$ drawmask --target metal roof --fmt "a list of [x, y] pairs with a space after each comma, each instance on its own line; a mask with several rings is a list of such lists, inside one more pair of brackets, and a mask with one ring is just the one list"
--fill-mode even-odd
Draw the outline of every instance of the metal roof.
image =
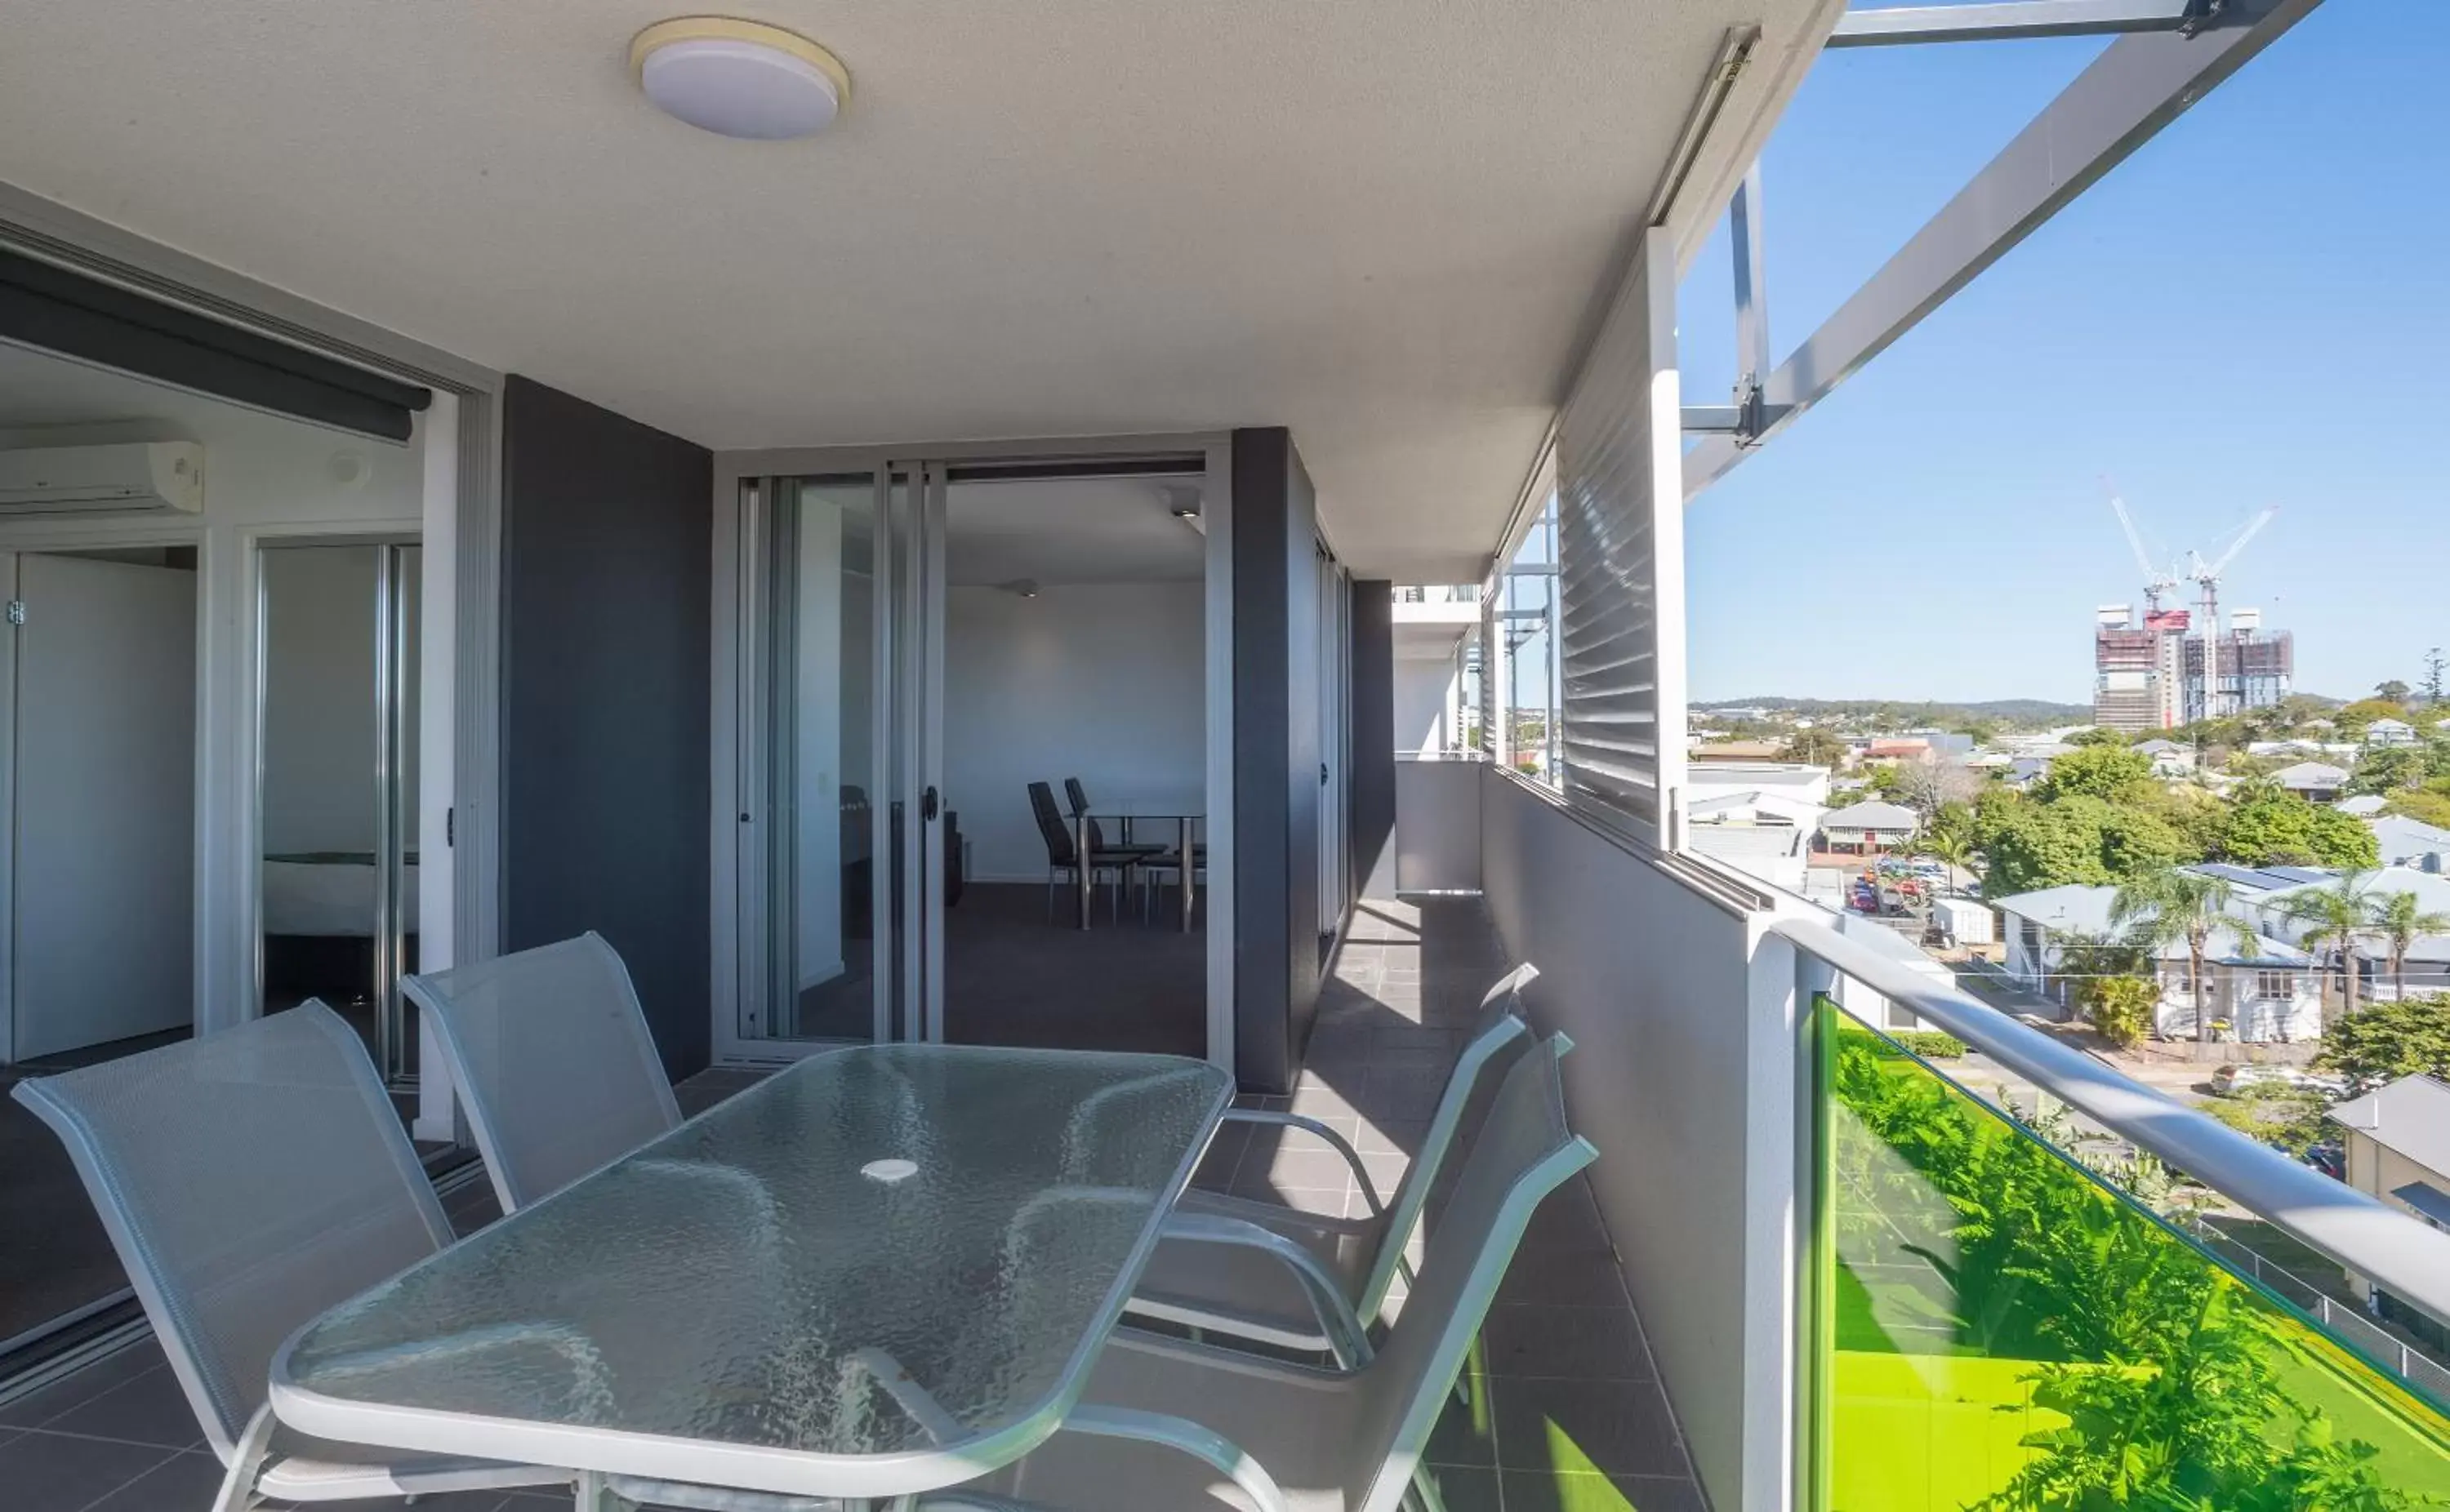
[[2434, 1172], [2450, 1177], [2450, 1087], [2427, 1076], [2415, 1073], [2331, 1109], [2326, 1117]]

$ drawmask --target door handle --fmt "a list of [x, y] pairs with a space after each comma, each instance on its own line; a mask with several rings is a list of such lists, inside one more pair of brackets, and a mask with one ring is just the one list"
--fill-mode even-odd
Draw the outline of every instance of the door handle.
[[1319, 770], [1319, 784], [1323, 786], [1328, 785], [1331, 780], [1330, 769], [1327, 764], [1321, 763]]
[[924, 789], [920, 804], [920, 816], [924, 822], [932, 822], [938, 818], [940, 809], [940, 799], [937, 787], [930, 785]]

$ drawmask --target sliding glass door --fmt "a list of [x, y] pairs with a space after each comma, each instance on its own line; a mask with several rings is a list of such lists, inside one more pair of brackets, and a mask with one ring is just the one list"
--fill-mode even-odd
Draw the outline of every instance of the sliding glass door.
[[941, 992], [929, 988], [941, 972], [941, 890], [926, 887], [942, 858], [926, 846], [941, 811], [941, 678], [926, 675], [940, 641], [930, 630], [928, 582], [942, 583], [942, 549], [928, 527], [931, 488], [941, 524], [941, 476], [925, 468], [885, 467], [874, 473], [749, 479], [742, 488], [739, 673], [746, 715], [739, 753], [740, 828], [738, 1042], [788, 1055], [815, 1044], [930, 1037], [941, 1033]]
[[418, 967], [418, 665], [420, 547], [410, 542], [266, 545], [259, 555], [260, 982], [266, 1013], [319, 998], [357, 1026], [388, 1086], [414, 1086], [418, 1054], [399, 979]]

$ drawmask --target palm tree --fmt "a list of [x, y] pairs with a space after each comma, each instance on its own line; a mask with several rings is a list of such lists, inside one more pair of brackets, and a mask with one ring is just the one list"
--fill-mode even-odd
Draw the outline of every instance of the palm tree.
[[2395, 892], [2367, 901], [2368, 918], [2374, 934], [2385, 944], [2398, 999], [2405, 999], [2405, 960], [2412, 946], [2421, 937], [2450, 932], [2450, 913], [2423, 911], [2414, 891]]
[[2278, 916], [2301, 926], [2301, 942], [2307, 946], [2339, 951], [2342, 989], [2342, 1018], [2357, 1011], [2357, 942], [2376, 930], [2371, 900], [2365, 895], [2369, 878], [2352, 873], [2329, 887], [2305, 887], [2285, 895], [2277, 908]]
[[2226, 911], [2232, 896], [2229, 884], [2218, 877], [2168, 866], [2121, 883], [2112, 899], [2110, 923], [2126, 930], [2155, 958], [2165, 947], [2184, 941], [2188, 951], [2197, 1039], [2210, 1041], [2211, 1020], [2207, 1005], [2206, 955], [2212, 937], [2223, 930], [2243, 938], [2246, 928]]
[[1927, 826], [1916, 838], [1911, 848], [1913, 853], [1933, 858], [1950, 869], [1946, 884], [1953, 890], [1958, 873], [1972, 874], [1974, 863], [1979, 854], [1971, 836], [1959, 827], [1932, 828]]

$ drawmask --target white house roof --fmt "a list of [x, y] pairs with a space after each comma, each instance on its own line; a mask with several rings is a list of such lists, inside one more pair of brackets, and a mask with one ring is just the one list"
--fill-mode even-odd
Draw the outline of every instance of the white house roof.
[[2368, 818], [2379, 815], [2386, 804], [2386, 798], [2377, 794], [2366, 794], [2344, 799], [2337, 805], [2340, 811], [2361, 818]]
[[2329, 1110], [2328, 1118], [2438, 1173], [2450, 1174], [2450, 1086], [2421, 1074], [2408, 1076]]
[[2304, 762], [2285, 767], [2273, 774], [2273, 780], [2284, 787], [2294, 788], [2335, 787], [2348, 781], [2349, 773], [2342, 768], [2322, 763]]
[[2156, 738], [2132, 747], [2137, 752], [2147, 754], [2184, 753], [2188, 748], [2168, 740]]
[[1920, 825], [1919, 817], [1912, 810], [1896, 804], [1878, 801], [1869, 801], [1833, 811], [1823, 816], [1821, 823], [1824, 828], [1838, 828], [1912, 831]]
[[[2450, 878], [2400, 865], [2362, 874], [2368, 897], [2397, 893], [2414, 893], [2421, 912], [2450, 914]], [[2311, 887], [2332, 885], [2328, 879], [2273, 891], [2255, 898], [2249, 906], [2259, 911], [2265, 926], [2302, 936], [2304, 926], [2292, 924], [2280, 915], [2288, 898]], [[2450, 936], [2424, 936], [2412, 942], [2409, 959], [2427, 961], [2450, 960]], [[2360, 947], [2367, 957], [2380, 957], [2380, 942], [2368, 940]]]
[[2367, 826], [2375, 834], [2385, 865], [2411, 856], [2438, 852], [2450, 852], [2450, 831], [2402, 815], [2379, 815], [2367, 819]]
[[2366, 727], [2369, 733], [2376, 731], [2413, 732], [2415, 727], [2408, 723], [2394, 718], [2384, 717], [2374, 720]]
[[[2110, 920], [2117, 889], [2105, 885], [2070, 884], [2006, 897], [1995, 903], [2006, 914], [2031, 920], [2051, 934], [2114, 938], [2125, 932]], [[2303, 967], [2312, 959], [2290, 943], [2248, 929], [2224, 930], [2213, 936], [2210, 958], [2224, 964], [2281, 964]], [[2186, 959], [2189, 953], [2183, 940], [2163, 946], [2157, 956], [2164, 960]], [[2243, 934], [2245, 950], [2239, 950]]]

